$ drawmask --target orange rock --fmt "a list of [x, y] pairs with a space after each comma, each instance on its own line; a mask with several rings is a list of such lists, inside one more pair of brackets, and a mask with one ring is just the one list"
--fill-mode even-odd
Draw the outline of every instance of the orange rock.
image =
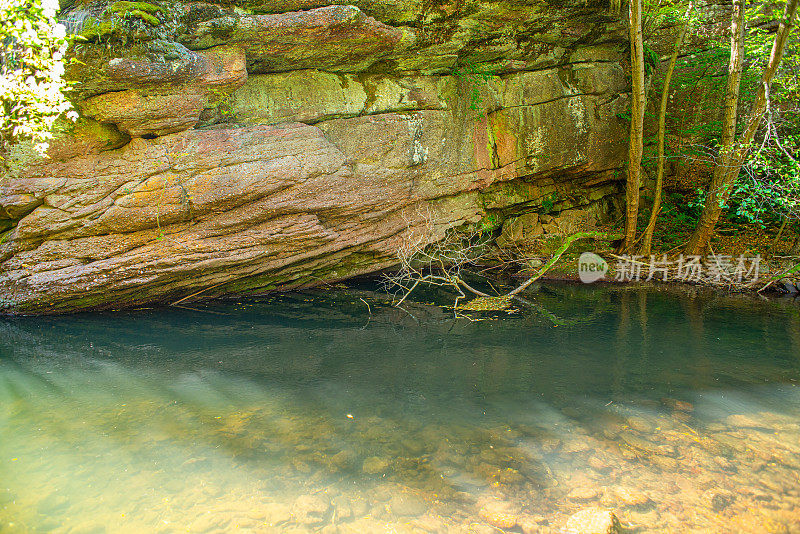
[[622, 530], [621, 525], [619, 521], [613, 512], [600, 508], [588, 508], [570, 516], [564, 529], [565, 532], [571, 534], [621, 534]]
[[216, 104], [216, 102], [242, 85], [247, 78], [246, 64], [244, 51], [236, 47], [222, 46], [198, 53], [198, 63], [203, 67], [194, 78], [181, 85], [166, 84], [138, 87], [122, 91], [110, 92], [89, 98], [78, 105], [83, 114], [103, 123], [113, 123], [122, 131], [133, 137], [160, 136], [185, 130], [194, 127], [199, 121], [203, 110]]
[[509, 529], [514, 528], [517, 524], [519, 514], [515, 512], [510, 504], [502, 501], [490, 501], [481, 508], [479, 512], [480, 517], [489, 524], [497, 528], [504, 529]]

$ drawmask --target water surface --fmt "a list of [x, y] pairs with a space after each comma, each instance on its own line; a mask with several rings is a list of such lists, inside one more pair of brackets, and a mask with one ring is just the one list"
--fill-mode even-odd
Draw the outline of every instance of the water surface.
[[678, 294], [650, 289], [624, 291], [571, 286], [543, 286], [533, 299], [543, 310], [523, 309], [465, 319], [435, 305], [409, 303], [405, 311], [394, 308], [385, 296], [354, 287], [278, 296], [264, 301], [64, 317], [0, 319], [0, 532], [498, 532], [562, 532], [570, 514], [596, 505], [614, 510], [624, 525], [635, 532], [800, 532], [800, 319], [797, 304], [699, 293]]

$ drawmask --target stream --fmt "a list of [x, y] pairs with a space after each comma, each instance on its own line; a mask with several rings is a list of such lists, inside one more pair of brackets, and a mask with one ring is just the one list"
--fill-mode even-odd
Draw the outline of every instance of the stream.
[[364, 282], [249, 301], [220, 302], [173, 308], [39, 318], [0, 318], [0, 529], [1, 533], [204, 532], [537, 532], [563, 532], [571, 514], [593, 507], [610, 508], [629, 532], [800, 532], [800, 308], [796, 303], [689, 290], [542, 285], [531, 299], [550, 314], [523, 308], [457, 318], [442, 294], [423, 295], [398, 310], [389, 298]]

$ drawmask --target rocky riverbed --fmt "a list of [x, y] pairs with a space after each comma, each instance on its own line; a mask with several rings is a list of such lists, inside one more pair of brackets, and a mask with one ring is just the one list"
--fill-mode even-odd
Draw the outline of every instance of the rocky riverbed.
[[[677, 301], [649, 293], [650, 328], [661, 335], [648, 346], [639, 337], [644, 315], [632, 303], [592, 291], [598, 318], [579, 327], [532, 323], [516, 315], [485, 322], [453, 321], [435, 306], [410, 308], [424, 323], [411, 327], [373, 299], [371, 314], [347, 316], [349, 305], [341, 300], [329, 311], [312, 299], [284, 298], [269, 306], [207, 308], [219, 315], [132, 314], [120, 325], [116, 316], [51, 319], [29, 327], [25, 321], [4, 324], [0, 356], [0, 531], [4, 533], [193, 532], [512, 532], [516, 533], [609, 532], [799, 532], [800, 528], [800, 398], [796, 357], [780, 329], [785, 317], [765, 304], [762, 311], [773, 343], [760, 353], [748, 351], [760, 333], [749, 321], [745, 327], [730, 302], [706, 301], [704, 332], [692, 341], [674, 336], [683, 329], [674, 310]], [[636, 326], [628, 333], [620, 326], [613, 352], [598, 350], [607, 319]], [[693, 351], [690, 365], [681, 360], [684, 351]]]
[[[255, 404], [235, 411], [185, 409], [176, 404], [119, 405], [115, 413], [82, 413], [80, 430], [62, 436], [60, 450], [54, 450], [50, 436], [35, 434], [6, 468], [19, 476], [33, 468], [39, 475], [14, 491], [0, 490], [2, 532], [166, 532], [278, 531], [285, 532], [514, 532], [535, 533], [562, 532], [588, 524], [612, 510], [623, 528], [637, 532], [797, 532], [800, 525], [800, 429], [797, 417], [776, 413], [732, 414], [712, 424], [696, 416], [692, 403], [666, 398], [660, 406], [611, 406], [588, 417], [566, 407], [559, 410], [542, 407], [528, 419], [507, 424], [487, 418], [465, 426], [382, 417], [323, 413], [287, 413], [280, 402]], [[103, 441], [86, 448], [82, 432], [93, 431], [112, 438], [122, 430], [130, 438], [123, 451], [138, 467], [137, 471], [119, 472], [106, 480], [89, 482], [97, 470], [117, 471]], [[76, 460], [68, 477], [52, 478], [66, 455]], [[200, 456], [184, 455], [184, 445], [204, 441], [208, 453]], [[65, 425], [56, 416], [41, 423], [48, 427]], [[713, 402], [701, 406], [706, 412], [721, 407]], [[60, 522], [43, 519], [54, 512], [63, 518]], [[73, 491], [83, 494], [78, 502], [68, 496]], [[41, 449], [50, 453], [47, 458], [35, 457]], [[27, 409], [21, 402], [11, 412]]]

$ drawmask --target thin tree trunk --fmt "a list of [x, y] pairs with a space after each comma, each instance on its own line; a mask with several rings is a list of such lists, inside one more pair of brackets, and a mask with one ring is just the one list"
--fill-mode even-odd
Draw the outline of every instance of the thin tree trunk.
[[[697, 226], [684, 251], [688, 254], [702, 254], [708, 246], [715, 226], [729, 197], [762, 119], [767, 103], [767, 96], [772, 79], [780, 63], [786, 43], [796, 16], [798, 0], [788, 0], [783, 18], [776, 34], [768, 63], [762, 75], [761, 81], [744, 130], [738, 143], [734, 145], [736, 106], [738, 99], [743, 57], [743, 23], [744, 11], [741, 0], [734, 0], [734, 14], [732, 18], [732, 46], [725, 114], [720, 160], [715, 169], [706, 203]], [[733, 111], [728, 110], [732, 104]]]
[[722, 129], [718, 159], [715, 166], [704, 208], [697, 226], [686, 247], [686, 254], [702, 254], [708, 246], [712, 232], [727, 197], [723, 194], [723, 188], [726, 183], [731, 161], [737, 121], [737, 109], [739, 97], [744, 51], [744, 0], [733, 0], [733, 8], [731, 22], [731, 48]]
[[676, 40], [665, 77], [661, 98], [659, 114], [658, 147], [657, 159], [658, 163], [653, 203], [650, 219], [644, 233], [640, 254], [647, 256], [651, 253], [652, 241], [654, 231], [661, 206], [665, 161], [664, 154], [666, 114], [671, 80], [677, 61], [678, 56], [682, 48], [686, 32], [689, 25], [689, 16], [693, 8], [693, 4], [691, 1], [684, 16], [683, 25]]
[[640, 178], [640, 171], [643, 148], [643, 128], [645, 101], [644, 78], [644, 57], [641, 14], [642, 8], [641, 0], [629, 0], [629, 32], [631, 47], [631, 72], [632, 76], [631, 115], [631, 123], [626, 191], [626, 210], [625, 235], [622, 250], [628, 252], [632, 251], [636, 236], [639, 200]]

